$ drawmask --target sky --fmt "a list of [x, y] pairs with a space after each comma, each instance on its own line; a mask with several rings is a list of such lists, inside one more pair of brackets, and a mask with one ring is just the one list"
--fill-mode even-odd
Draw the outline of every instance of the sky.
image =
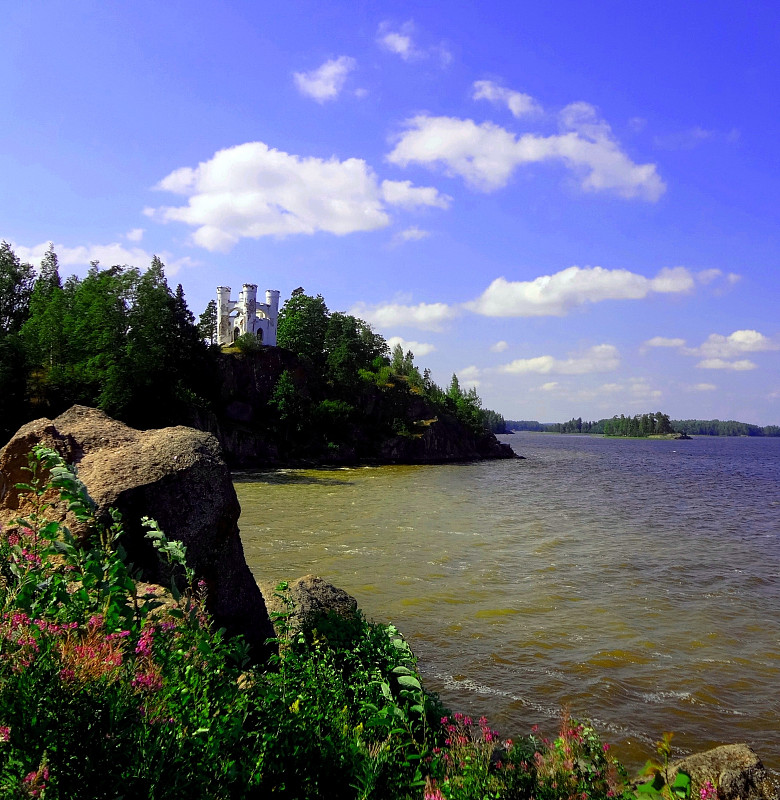
[[389, 340], [415, 352], [415, 363], [446, 387], [453, 373], [505, 418], [550, 421], [663, 411], [673, 418], [734, 419], [761, 425], [780, 424], [780, 158], [780, 5], [772, 2], [664, 1], [649, 4], [591, 0], [467, 3], [265, 2], [261, 0], [90, 2], [83, 0], [6, 3], [0, 63], [0, 236], [35, 267], [52, 241], [64, 275], [84, 275], [91, 260], [146, 268], [154, 253], [162, 256], [171, 286], [181, 283], [197, 317], [220, 286], [279, 289], [283, 302], [297, 286], [324, 297], [329, 308], [363, 317]]

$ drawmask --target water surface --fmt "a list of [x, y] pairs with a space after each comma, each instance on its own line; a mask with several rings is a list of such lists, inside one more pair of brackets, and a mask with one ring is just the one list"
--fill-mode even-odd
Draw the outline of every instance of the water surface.
[[527, 732], [534, 723], [552, 731], [563, 706], [593, 721], [631, 767], [643, 763], [663, 731], [674, 730], [678, 754], [729, 742], [748, 741], [772, 769], [780, 769], [780, 439], [699, 437], [691, 441], [618, 440], [566, 435], [520, 434], [503, 438], [527, 459], [438, 466], [406, 466], [329, 470], [291, 470], [235, 475], [242, 511], [240, 526], [247, 559], [256, 577], [269, 583], [314, 572], [354, 594], [367, 616], [399, 625], [419, 657], [425, 683], [454, 708], [486, 716], [506, 735]]

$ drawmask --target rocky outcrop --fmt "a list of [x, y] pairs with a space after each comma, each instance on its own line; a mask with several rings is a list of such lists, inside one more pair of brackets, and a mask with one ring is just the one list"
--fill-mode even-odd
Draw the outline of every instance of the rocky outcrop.
[[509, 444], [499, 442], [491, 432], [480, 435], [467, 431], [453, 419], [445, 417], [438, 417], [430, 420], [423, 420], [414, 425], [410, 435], [396, 436], [385, 440], [381, 443], [378, 460], [384, 463], [407, 463], [424, 464], [491, 459], [513, 459], [517, 457]]
[[[242, 633], [259, 657], [264, 651], [266, 639], [273, 635], [264, 600], [245, 561], [237, 523], [240, 507], [217, 440], [209, 434], [189, 428], [177, 427], [146, 431], [137, 431], [91, 408], [76, 405], [54, 420], [41, 419], [25, 424], [0, 452], [0, 523], [25, 513], [25, 499], [13, 485], [30, 477], [24, 470], [31, 447], [39, 443], [57, 450], [77, 471], [106, 522], [111, 506], [121, 511], [125, 533], [121, 541], [130, 559], [145, 580], [165, 585], [170, 579], [169, 571], [147, 539], [140, 521], [144, 515], [156, 520], [169, 539], [179, 540], [186, 546], [188, 563], [208, 586], [209, 607], [217, 623], [232, 633]], [[55, 504], [53, 513], [66, 520], [66, 509]]]
[[770, 777], [756, 753], [747, 744], [732, 744], [718, 747], [702, 753], [695, 754], [670, 765], [670, 782], [673, 782], [678, 771], [686, 772], [691, 778], [691, 797], [698, 798], [701, 789], [708, 780], [717, 790], [718, 800], [780, 800], [780, 788]]
[[261, 583], [260, 587], [267, 600], [268, 612], [286, 614], [285, 623], [291, 633], [302, 631], [308, 634], [333, 614], [346, 620], [357, 617], [358, 611], [357, 600], [345, 591], [317, 576], [310, 574], [289, 583], [286, 594], [289, 604], [276, 593], [274, 587]]
[[[289, 453], [283, 438], [274, 432], [278, 414], [269, 402], [281, 373], [288, 371], [299, 394], [309, 400], [318, 395], [317, 381], [294, 354], [282, 348], [270, 347], [249, 353], [222, 353], [218, 355], [219, 397], [211, 409], [194, 411], [192, 425], [216, 435], [232, 468], [249, 468], [308, 465], [314, 463], [438, 463], [516, 457], [509, 445], [499, 443], [491, 432], [474, 433], [452, 416], [436, 412], [423, 396], [410, 390], [402, 380], [383, 389], [369, 384], [362, 385], [350, 400], [356, 411], [354, 417], [329, 444], [315, 423], [308, 436], [309, 453]], [[404, 430], [402, 436], [392, 432], [399, 427]]]

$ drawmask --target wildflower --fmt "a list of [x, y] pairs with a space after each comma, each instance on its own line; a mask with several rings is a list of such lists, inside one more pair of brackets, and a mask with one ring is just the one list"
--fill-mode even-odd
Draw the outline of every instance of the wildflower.
[[716, 800], [717, 796], [717, 791], [715, 787], [711, 782], [712, 781], [706, 780], [700, 790], [700, 796], [701, 800]]
[[10, 732], [11, 728], [6, 726], [0, 726], [0, 743], [2, 743], [10, 741]]
[[152, 649], [154, 633], [154, 627], [146, 627], [142, 632], [141, 636], [139, 639], [135, 650], [136, 654], [142, 657], [148, 657], [152, 655]]
[[610, 750], [610, 746], [608, 743], [604, 743], [602, 747], [603, 751], [605, 754]]

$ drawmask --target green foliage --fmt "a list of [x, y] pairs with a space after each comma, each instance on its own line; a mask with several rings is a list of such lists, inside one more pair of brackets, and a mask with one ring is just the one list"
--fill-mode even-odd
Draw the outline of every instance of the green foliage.
[[[13, 318], [23, 353], [8, 381], [13, 393], [23, 383], [30, 405], [52, 417], [75, 402], [98, 407], [130, 424], [146, 427], [184, 421], [190, 408], [206, 404], [213, 389], [213, 369], [206, 356], [207, 350], [187, 305], [180, 284], [174, 294], [168, 286], [162, 262], [156, 255], [146, 272], [118, 265], [104, 270], [94, 261], [83, 280], [72, 276], [62, 284], [55, 252], [51, 246], [43, 259], [37, 280], [29, 292], [30, 278], [6, 244], [0, 253], [0, 286], [3, 282], [3, 262], [21, 287], [9, 303], [9, 318]], [[20, 349], [16, 343], [0, 343], [0, 374], [6, 365], [5, 352]]]
[[688, 419], [686, 420], [672, 420], [671, 424], [675, 430], [691, 435], [734, 436], [780, 436], [780, 426], [759, 426], [732, 420], [722, 421], [717, 419], [707, 420]]
[[249, 353], [256, 352], [262, 349], [262, 344], [254, 334], [248, 332], [238, 336], [233, 343], [233, 346], [241, 353]]
[[198, 325], [198, 332], [202, 340], [203, 340], [211, 346], [215, 345], [217, 337], [217, 331], [218, 311], [216, 301], [212, 299], [208, 303], [204, 312], [200, 315]]

